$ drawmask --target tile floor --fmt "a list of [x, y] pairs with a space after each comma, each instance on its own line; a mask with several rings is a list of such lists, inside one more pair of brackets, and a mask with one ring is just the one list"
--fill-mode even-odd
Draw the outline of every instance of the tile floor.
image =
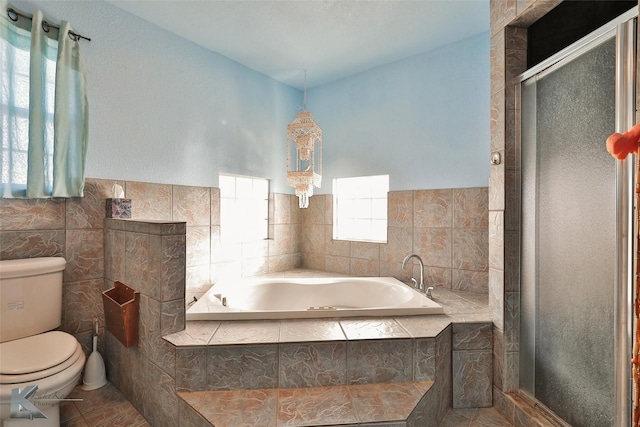
[[146, 420], [115, 386], [110, 383], [100, 389], [85, 391], [78, 385], [67, 398], [83, 400], [75, 402], [62, 402], [60, 411], [61, 427], [128, 427], [151, 426]]
[[[124, 397], [111, 383], [99, 389], [90, 391], [85, 391], [78, 385], [68, 397], [82, 399], [82, 401], [63, 403], [61, 407], [61, 427], [128, 427], [151, 426], [144, 418]], [[493, 408], [483, 408], [479, 409], [451, 409], [439, 427], [511, 427], [510, 423], [505, 419]]]

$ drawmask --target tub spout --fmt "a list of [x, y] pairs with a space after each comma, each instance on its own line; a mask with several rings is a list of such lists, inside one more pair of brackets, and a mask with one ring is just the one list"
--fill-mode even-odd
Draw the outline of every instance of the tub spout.
[[413, 283], [415, 288], [421, 291], [424, 291], [425, 287], [424, 282], [424, 265], [422, 259], [416, 254], [408, 254], [404, 259], [402, 263], [402, 269], [404, 270], [408, 260], [414, 257], [417, 259], [420, 265], [420, 280], [419, 285], [416, 285], [416, 281], [412, 278]]

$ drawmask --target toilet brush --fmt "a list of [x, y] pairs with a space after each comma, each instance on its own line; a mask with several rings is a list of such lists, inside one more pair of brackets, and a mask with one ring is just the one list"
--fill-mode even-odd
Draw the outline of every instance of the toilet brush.
[[93, 336], [93, 350], [88, 359], [85, 365], [85, 369], [82, 390], [92, 390], [97, 389], [103, 386], [107, 383], [105, 372], [105, 366], [103, 358], [97, 350], [98, 330], [98, 320], [95, 318], [95, 333]]

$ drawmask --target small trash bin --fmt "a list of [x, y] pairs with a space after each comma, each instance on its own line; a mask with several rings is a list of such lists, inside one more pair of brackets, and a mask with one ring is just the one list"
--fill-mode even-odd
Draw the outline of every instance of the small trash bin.
[[102, 292], [106, 325], [107, 330], [112, 334], [127, 347], [138, 345], [138, 330], [139, 310], [140, 292], [135, 290], [120, 282], [116, 281], [113, 288], [107, 290]]

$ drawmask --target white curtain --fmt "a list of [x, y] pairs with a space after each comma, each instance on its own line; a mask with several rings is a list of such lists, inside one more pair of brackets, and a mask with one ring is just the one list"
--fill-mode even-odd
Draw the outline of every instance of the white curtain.
[[8, 17], [6, 0], [0, 0], [0, 121], [2, 141], [2, 151], [0, 155], [1, 197], [41, 198], [58, 197], [78, 197], [83, 195], [85, 166], [88, 134], [88, 107], [86, 91], [86, 79], [77, 38], [70, 34], [71, 28], [68, 22], [63, 21], [58, 31], [52, 27], [48, 33], [43, 30], [43, 16], [41, 11], [35, 10], [31, 20], [20, 16], [16, 23]]

